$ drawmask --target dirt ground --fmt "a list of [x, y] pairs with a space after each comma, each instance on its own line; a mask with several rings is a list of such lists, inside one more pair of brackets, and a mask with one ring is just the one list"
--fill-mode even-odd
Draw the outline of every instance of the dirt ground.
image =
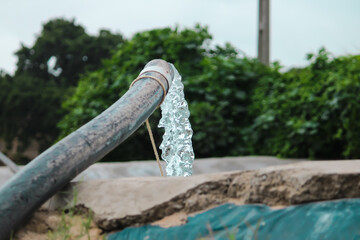
[[80, 213], [52, 211], [41, 209], [36, 212], [29, 222], [24, 225], [13, 237], [14, 240], [64, 240], [62, 239], [75, 240], [100, 240], [105, 239], [105, 235], [103, 234], [101, 229], [97, 228], [92, 219], [90, 215], [85, 213]]
[[[101, 229], [96, 226], [90, 214], [86, 212], [78, 213], [68, 212], [50, 211], [45, 209], [41, 209], [36, 212], [29, 222], [22, 227], [15, 235], [12, 239], [17, 240], [65, 240], [63, 239], [72, 240], [105, 240], [106, 234]], [[176, 213], [153, 222], [152, 225], [156, 225], [165, 228], [186, 224], [188, 216], [194, 216], [209, 209], [204, 209], [204, 210], [188, 214], [182, 211]], [[243, 204], [235, 200], [228, 202], [240, 205]], [[279, 209], [285, 206], [275, 206], [274, 209]]]

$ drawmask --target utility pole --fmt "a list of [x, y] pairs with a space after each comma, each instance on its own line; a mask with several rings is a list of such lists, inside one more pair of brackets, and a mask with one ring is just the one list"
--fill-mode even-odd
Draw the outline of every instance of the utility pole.
[[259, 16], [258, 37], [258, 57], [259, 61], [266, 65], [269, 65], [270, 61], [269, 62], [270, 56], [270, 50], [269, 46], [270, 38], [270, 0], [259, 0]]

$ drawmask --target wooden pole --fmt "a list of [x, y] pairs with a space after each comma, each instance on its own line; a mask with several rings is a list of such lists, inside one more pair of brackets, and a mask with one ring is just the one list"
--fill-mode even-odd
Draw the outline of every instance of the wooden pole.
[[258, 57], [259, 61], [266, 65], [269, 65], [270, 61], [270, 49], [269, 45], [270, 41], [270, 0], [259, 0], [259, 16], [258, 37]]

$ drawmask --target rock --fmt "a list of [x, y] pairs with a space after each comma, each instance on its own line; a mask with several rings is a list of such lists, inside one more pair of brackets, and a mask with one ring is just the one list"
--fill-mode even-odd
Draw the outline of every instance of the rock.
[[179, 177], [147, 177], [88, 181], [73, 183], [67, 187], [67, 194], [59, 195], [52, 201], [52, 208], [64, 206], [65, 202], [70, 201], [76, 193], [77, 204], [81, 204], [93, 211], [96, 223], [99, 227], [108, 231], [122, 229], [129, 226], [153, 222], [177, 213], [184, 213], [189, 214], [228, 202], [236, 202], [240, 204], [253, 204], [260, 203], [272, 206], [285, 206], [309, 202], [345, 198], [353, 198], [360, 197], [360, 159], [351, 161], [320, 161], [302, 162], [254, 170], [199, 175], [185, 178]]
[[[248, 156], [246, 157], [228, 157], [216, 158], [196, 159], [193, 166], [193, 171], [194, 175], [202, 174], [240, 170], [250, 170], [257, 169], [269, 166], [284, 165], [282, 164], [292, 163], [300, 161], [304, 161], [304, 159], [279, 159], [275, 157], [265, 156]], [[108, 179], [129, 177], [160, 176], [159, 168], [155, 160], [153, 161], [138, 161], [122, 162], [102, 163], [104, 162], [97, 163], [91, 166], [75, 178], [75, 181], [79, 181], [99, 179]], [[0, 166], [0, 187], [14, 175], [8, 167]], [[165, 169], [165, 164], [163, 164], [163, 169]], [[23, 169], [23, 166], [19, 167]]]

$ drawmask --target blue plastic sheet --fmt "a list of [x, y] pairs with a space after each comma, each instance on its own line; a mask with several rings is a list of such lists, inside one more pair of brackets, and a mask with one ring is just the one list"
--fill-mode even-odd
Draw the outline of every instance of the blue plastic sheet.
[[185, 225], [168, 228], [163, 228], [156, 226], [146, 225], [134, 228], [127, 228], [121, 231], [107, 236], [108, 240], [138, 239], [149, 240], [155, 239], [159, 240], [164, 239], [174, 240], [195, 239], [210, 237], [210, 239], [271, 239], [278, 240], [285, 239], [294, 240], [301, 239], [317, 240], [360, 239], [360, 199], [346, 199], [342, 200], [318, 202], [288, 207], [283, 209], [274, 210], [264, 205], [246, 205], [238, 206], [231, 204], [225, 204], [189, 218]]

